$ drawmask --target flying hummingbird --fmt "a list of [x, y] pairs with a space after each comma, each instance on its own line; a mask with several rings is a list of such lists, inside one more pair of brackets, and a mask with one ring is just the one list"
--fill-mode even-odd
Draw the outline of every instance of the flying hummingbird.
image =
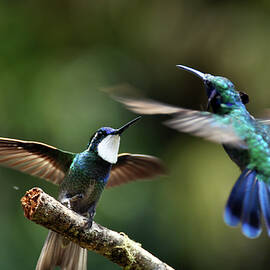
[[[164, 173], [164, 169], [159, 159], [153, 156], [124, 153], [118, 155], [121, 134], [129, 127], [137, 121], [141, 117], [138, 117], [118, 129], [114, 129], [109, 127], [103, 127], [97, 130], [93, 135], [90, 140], [86, 150], [77, 154], [60, 150], [54, 147], [39, 142], [25, 141], [6, 138], [0, 138], [0, 164], [47, 180], [55, 184], [59, 185], [59, 201], [76, 212], [89, 217], [89, 227], [91, 227], [97, 204], [105, 187], [112, 187], [127, 182], [142, 178], [147, 178]], [[36, 270], [52, 270], [55, 266], [59, 266], [63, 269], [68, 270], [86, 270], [87, 264], [87, 250], [74, 243], [70, 242], [57, 233], [50, 231], [41, 252], [36, 268]]]
[[196, 75], [203, 80], [208, 100], [207, 107], [211, 107], [213, 112], [189, 110], [165, 104], [148, 99], [139, 99], [116, 97], [117, 100], [123, 103], [130, 109], [135, 112], [142, 114], [168, 114], [172, 115], [172, 119], [165, 122], [165, 124], [179, 131], [191, 133], [222, 144], [229, 157], [239, 166], [241, 173], [231, 192], [225, 208], [224, 217], [225, 223], [232, 227], [242, 224], [242, 231], [244, 235], [250, 238], [255, 238], [259, 236], [261, 232], [261, 214], [264, 218], [269, 238], [270, 236], [270, 133], [269, 120], [259, 120], [254, 118], [247, 110], [245, 105], [249, 100], [247, 94], [237, 91], [231, 81], [223, 77], [210, 75], [182, 65], [176, 66], [181, 69], [186, 70]]

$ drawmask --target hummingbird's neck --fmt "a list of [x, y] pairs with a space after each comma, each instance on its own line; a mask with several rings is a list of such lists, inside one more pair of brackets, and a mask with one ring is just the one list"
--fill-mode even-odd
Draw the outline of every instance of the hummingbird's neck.
[[237, 109], [238, 110], [242, 108], [244, 112], [246, 110], [245, 106], [242, 102], [240, 96], [240, 95], [237, 90], [231, 89], [229, 90], [228, 90], [224, 93], [218, 94], [216, 95], [212, 98], [210, 103], [214, 113], [221, 115], [224, 115], [230, 113], [235, 110]]
[[72, 171], [77, 171], [75, 172], [81, 171], [84, 175], [88, 175], [89, 178], [100, 180], [98, 179], [104, 180], [108, 174], [112, 166], [112, 164], [104, 160], [100, 157], [99, 158], [98, 154], [93, 151], [92, 151], [87, 150], [77, 155], [73, 162], [71, 166]]

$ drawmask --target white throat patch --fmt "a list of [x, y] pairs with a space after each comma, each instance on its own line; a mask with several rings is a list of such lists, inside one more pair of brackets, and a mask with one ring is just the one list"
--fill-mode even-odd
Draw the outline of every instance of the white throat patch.
[[118, 135], [108, 135], [99, 143], [97, 148], [98, 152], [98, 154], [101, 158], [110, 163], [114, 164], [117, 162], [118, 154], [120, 143], [120, 136]]

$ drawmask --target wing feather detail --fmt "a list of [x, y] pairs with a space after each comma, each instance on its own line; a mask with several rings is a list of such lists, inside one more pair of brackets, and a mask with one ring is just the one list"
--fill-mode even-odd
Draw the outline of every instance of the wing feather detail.
[[189, 133], [196, 136], [202, 137], [206, 139], [217, 143], [228, 144], [233, 145], [239, 147], [245, 147], [244, 141], [238, 136], [234, 130], [233, 124], [230, 120], [230, 118], [223, 117], [213, 114], [209, 112], [202, 112], [193, 110], [181, 109], [177, 114], [173, 115], [172, 119], [165, 121], [165, 125], [166, 125], [178, 131]]
[[119, 102], [123, 104], [130, 110], [137, 113], [142, 114], [147, 114], [151, 115], [156, 114], [173, 114], [179, 112], [181, 109], [175, 106], [168, 105], [160, 102], [149, 99], [143, 99], [127, 98], [115, 96], [113, 96], [114, 99]]
[[111, 171], [106, 188], [117, 186], [125, 183], [139, 179], [143, 179], [152, 177], [165, 174], [165, 170], [160, 159], [152, 156], [136, 154], [123, 153], [118, 155], [118, 159], [117, 163], [113, 165]]
[[118, 101], [122, 103], [130, 110], [137, 113], [150, 115], [157, 114], [165, 114], [172, 115], [172, 119], [165, 121], [164, 124], [172, 128], [182, 132], [190, 133], [196, 136], [204, 137], [205, 139], [219, 143], [230, 144], [239, 147], [246, 147], [243, 139], [238, 136], [234, 130], [233, 123], [230, 123], [230, 118], [226, 118], [226, 116], [219, 116], [209, 112], [204, 112], [192, 110], [185, 109], [178, 107], [169, 105], [149, 99], [123, 98], [125, 97], [113, 97]]
[[68, 170], [72, 162], [73, 158], [75, 154], [67, 152], [62, 151], [56, 148], [42, 143], [30, 141], [26, 141], [6, 138], [0, 138], [0, 165], [18, 170], [25, 173], [42, 178], [51, 182], [55, 184], [60, 184]]

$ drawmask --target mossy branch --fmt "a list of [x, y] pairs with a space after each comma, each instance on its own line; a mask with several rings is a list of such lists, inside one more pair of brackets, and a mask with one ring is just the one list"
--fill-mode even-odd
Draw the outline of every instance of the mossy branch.
[[25, 216], [32, 221], [60, 234], [84, 248], [97, 252], [125, 269], [134, 270], [142, 269], [147, 270], [174, 270], [147, 251], [142, 248], [141, 245], [128, 238], [128, 236], [123, 233], [118, 233], [108, 229], [94, 222], [90, 230], [87, 227], [87, 218], [86, 218], [67, 208], [58, 201], [44, 192], [39, 188], [34, 188], [26, 192], [25, 196], [22, 197], [21, 201]]

